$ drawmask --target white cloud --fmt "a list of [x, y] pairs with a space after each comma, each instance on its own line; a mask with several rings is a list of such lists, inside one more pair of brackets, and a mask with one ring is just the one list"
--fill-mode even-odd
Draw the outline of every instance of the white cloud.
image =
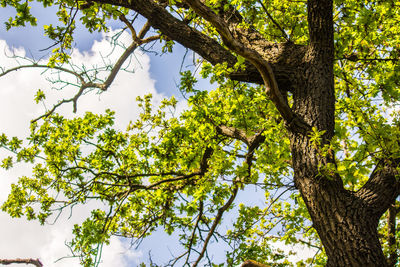
[[[69, 249], [63, 244], [70, 239], [73, 224], [82, 220], [90, 213], [91, 204], [74, 211], [72, 218], [68, 219], [68, 214], [64, 214], [54, 225], [41, 226], [36, 222], [29, 222], [24, 219], [12, 219], [6, 214], [0, 211], [0, 258], [40, 258], [45, 266], [79, 266], [77, 259], [64, 259], [57, 262], [59, 258], [70, 254]], [[34, 104], [33, 99], [37, 89], [42, 89], [46, 94], [46, 101], [49, 107], [64, 97], [71, 97], [77, 88], [59, 91], [50, 89], [51, 85], [47, 82], [42, 74], [43, 70], [35, 69], [18, 70], [0, 78], [0, 133], [3, 132], [10, 136], [17, 136], [22, 137], [27, 135], [30, 121], [43, 113], [43, 106]], [[132, 60], [131, 69], [135, 69], [135, 73], [121, 72], [107, 92], [100, 95], [94, 96], [95, 92], [82, 96], [78, 103], [78, 116], [89, 110], [98, 113], [102, 113], [108, 108], [116, 111], [116, 126], [121, 129], [125, 129], [130, 120], [134, 120], [139, 113], [135, 100], [137, 96], [152, 93], [156, 104], [162, 99], [162, 95], [158, 94], [150, 77], [149, 70], [150, 60], [148, 56], [137, 52]], [[103, 248], [103, 254], [101, 266], [129, 266], [133, 261], [137, 263], [142, 254], [128, 247], [118, 238], [113, 238], [110, 245]], [[101, 41], [95, 42], [90, 52], [82, 53], [76, 50], [71, 57], [77, 66], [84, 64], [101, 64], [103, 60], [115, 61], [115, 55], [122, 53], [122, 48], [117, 48], [112, 57], [103, 59], [111, 51], [112, 47], [105, 39], [110, 37], [112, 33], [105, 35]], [[4, 201], [8, 195], [11, 183], [16, 182], [18, 177], [24, 174], [29, 175], [30, 171], [29, 166], [21, 165], [9, 171], [0, 170], [0, 201]], [[0, 40], [0, 51], [4, 51], [9, 55], [13, 52], [21, 56], [25, 56], [25, 52], [22, 48], [11, 50], [4, 41]], [[1, 67], [9, 67], [16, 66], [16, 61], [0, 53]], [[66, 105], [57, 110], [63, 114], [71, 117], [72, 105]], [[127, 41], [130, 37], [126, 35], [121, 37]], [[5, 155], [5, 151], [0, 151], [0, 157]]]

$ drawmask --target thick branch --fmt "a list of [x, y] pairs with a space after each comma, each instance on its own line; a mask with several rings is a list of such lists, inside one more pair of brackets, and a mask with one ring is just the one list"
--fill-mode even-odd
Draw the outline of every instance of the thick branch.
[[186, 3], [199, 15], [208, 21], [214, 26], [221, 36], [225, 45], [246, 59], [254, 65], [260, 73], [266, 88], [266, 92], [278, 110], [285, 121], [290, 125], [294, 123], [296, 127], [308, 131], [309, 126], [296, 117], [279, 89], [273, 70], [269, 62], [263, 58], [263, 55], [258, 52], [250, 45], [242, 40], [250, 39], [252, 38], [263, 39], [261, 35], [254, 30], [242, 29], [238, 25], [225, 21], [222, 17], [218, 15], [211, 9], [205, 5], [199, 0], [185, 0]]
[[165, 35], [197, 53], [208, 61], [213, 64], [228, 62], [228, 64], [232, 65], [236, 62], [236, 58], [229, 51], [225, 49], [215, 40], [205, 35], [173, 16], [161, 5], [154, 1], [146, 0], [125, 1], [119, 0], [97, 0], [98, 3], [110, 4], [128, 8], [133, 10], [145, 17], [154, 28], [160, 30]]
[[0, 264], [4, 265], [17, 264], [31, 264], [36, 266], [37, 267], [42, 267], [43, 265], [39, 259], [22, 259], [16, 258], [18, 259], [0, 259]]
[[247, 135], [245, 130], [229, 126], [224, 125], [220, 125], [216, 127], [217, 132], [228, 137], [239, 140], [243, 142], [249, 147], [249, 151], [251, 152], [255, 150], [261, 143], [265, 141], [265, 137], [262, 135], [263, 131], [263, 130], [251, 136]]
[[367, 205], [371, 215], [375, 215], [379, 219], [385, 211], [392, 205], [397, 197], [400, 193], [400, 184], [398, 179], [399, 173], [397, 169], [399, 163], [399, 159], [395, 162], [392, 161], [382, 162], [378, 164], [367, 182], [360, 190], [356, 192], [356, 196], [362, 199], [365, 204]]
[[244, 130], [233, 127], [222, 125], [220, 125], [216, 127], [218, 133], [219, 133], [228, 137], [243, 141], [244, 143], [248, 145], [250, 142], [249, 138]]
[[[164, 6], [150, 0], [137, 0], [133, 1], [111, 0], [96, 0], [95, 2], [114, 5], [128, 8], [137, 12], [147, 19], [152, 26], [160, 31], [169, 38], [192, 50], [209, 62], [214, 65], [220, 63], [228, 63], [228, 66], [233, 66], [237, 61], [236, 57], [228, 50], [223, 47], [215, 40], [195, 29], [187, 25], [185, 21], [180, 20], [169, 13]], [[281, 89], [289, 90], [290, 84], [295, 79], [293, 78], [294, 66], [298, 66], [302, 59], [305, 52], [305, 47], [288, 42], [279, 44], [266, 41], [261, 35], [254, 31], [251, 31], [251, 36], [246, 36], [241, 41], [251, 46], [260, 53], [262, 53], [264, 59], [270, 62], [278, 83]], [[235, 80], [263, 84], [263, 80], [256, 68], [250, 62], [246, 62], [246, 69], [232, 74], [231, 78]], [[234, 20], [229, 23], [234, 27]]]

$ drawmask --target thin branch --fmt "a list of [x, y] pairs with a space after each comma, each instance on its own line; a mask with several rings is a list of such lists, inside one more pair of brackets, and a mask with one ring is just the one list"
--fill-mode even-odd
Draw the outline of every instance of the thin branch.
[[362, 61], [372, 61], [385, 62], [389, 61], [394, 62], [400, 61], [400, 58], [361, 58], [356, 54], [355, 53], [348, 55], [343, 55], [345, 56], [341, 58], [337, 58], [334, 60], [348, 60], [353, 62]]
[[138, 46], [138, 45], [139, 44], [134, 41], [124, 52], [121, 56], [117, 61], [111, 71], [109, 76], [107, 78], [103, 84], [93, 84], [93, 86], [98, 88], [102, 90], [102, 91], [106, 91], [111, 84], [114, 80], [117, 74], [121, 68], [123, 64], [127, 59], [134, 51]]
[[160, 35], [151, 36], [145, 39], [142, 39], [150, 29], [149, 23], [146, 23], [142, 28], [140, 32], [138, 37], [133, 27], [127, 20], [124, 16], [120, 16], [121, 20], [125, 22], [130, 29], [132, 33], [133, 41], [131, 45], [125, 49], [125, 50], [116, 62], [106, 79], [103, 83], [91, 82], [87, 82], [83, 76], [87, 74], [86, 70], [82, 75], [73, 70], [58, 66], [51, 67], [47, 65], [35, 63], [27, 65], [22, 65], [6, 70], [2, 70], [0, 77], [4, 76], [11, 72], [17, 71], [21, 69], [28, 68], [37, 68], [54, 69], [66, 73], [73, 75], [79, 80], [80, 84], [78, 92], [72, 97], [68, 99], [64, 99], [60, 101], [56, 104], [48, 111], [44, 114], [31, 121], [35, 122], [43, 118], [47, 118], [60, 106], [67, 103], [73, 103], [73, 112], [75, 113], [77, 110], [77, 102], [80, 97], [89, 89], [97, 88], [102, 91], [106, 91], [115, 79], [116, 76], [121, 69], [124, 63], [135, 50], [140, 45], [154, 41], [160, 38]]
[[322, 249], [318, 249], [314, 255], [311, 262], [309, 266], [312, 266], [316, 258], [316, 257], [320, 252], [321, 250], [322, 252]]
[[[248, 229], [252, 228], [259, 222], [264, 218], [265, 218], [270, 211], [270, 210], [275, 202], [279, 200], [283, 194], [284, 195], [288, 190], [289, 192], [290, 188], [287, 188], [276, 197], [269, 203], [268, 207], [265, 208], [263, 213], [259, 215], [258, 219], [251, 223], [247, 228], [242, 230], [243, 231], [238, 232], [238, 235], [242, 234]], [[271, 229], [272, 231], [272, 228]]]
[[167, 265], [165, 266], [175, 266], [176, 263], [189, 252], [187, 251], [182, 254], [169, 261]]
[[172, 175], [179, 175], [176, 177], [170, 178], [159, 181], [149, 185], [137, 184], [130, 184], [132, 183], [124, 184], [111, 184], [103, 182], [97, 181], [92, 181], [94, 183], [111, 186], [127, 187], [131, 187], [130, 192], [140, 189], [148, 190], [153, 189], [157, 189], [157, 185], [158, 186], [165, 183], [179, 181], [188, 179], [198, 175], [202, 175], [204, 173], [201, 171], [195, 172], [185, 175], [177, 173], [179, 172], [157, 173], [142, 174], [126, 175], [122, 175], [110, 172], [103, 172], [95, 173], [92, 169], [84, 167], [80, 167], [76, 166], [77, 167], [72, 167], [62, 170], [65, 171], [75, 169], [80, 169], [85, 170], [93, 174], [95, 179], [99, 177], [104, 175], [108, 175], [116, 177], [120, 179], [125, 179], [141, 177], [155, 177], [160, 176], [160, 177]]
[[71, 74], [75, 76], [83, 83], [85, 82], [83, 77], [79, 74], [76, 72], [69, 69], [57, 66], [51, 67], [50, 66], [36, 63], [32, 63], [34, 64], [25, 65], [21, 65], [10, 69], [4, 70], [0, 73], [0, 77], [7, 75], [8, 73], [16, 71], [27, 68], [38, 68], [53, 69], [57, 70]]
[[147, 186], [141, 185], [133, 185], [135, 189], [143, 189], [147, 190], [149, 189], [156, 188], [157, 186], [165, 183], [178, 181], [185, 180], [198, 175], [202, 175], [202, 172], [195, 172], [190, 174], [167, 179], [159, 181], [153, 184]]
[[297, 241], [306, 245], [313, 248], [320, 250], [322, 250], [322, 247], [320, 246], [315, 245], [308, 241], [300, 239], [296, 239]]
[[270, 14], [264, 4], [261, 0], [258, 0], [259, 3], [262, 7], [264, 11], [267, 15], [268, 17], [279, 30], [283, 33], [283, 37], [288, 41], [290, 41], [290, 39], [286, 32], [284, 30], [274, 19]]
[[199, 263], [203, 257], [207, 249], [207, 246], [212, 236], [213, 236], [217, 226], [221, 220], [223, 214], [232, 204], [236, 196], [238, 191], [238, 187], [236, 185], [234, 188], [231, 196], [225, 204], [225, 205], [221, 207], [218, 211], [210, 230], [204, 242], [204, 244], [202, 250], [200, 254], [195, 262], [192, 267], [196, 267]]
[[135, 42], [138, 42], [140, 40], [137, 35], [135, 30], [131, 23], [128, 21], [124, 14], [121, 14], [119, 17], [120, 20], [125, 23], [128, 28], [129, 28], [131, 32], [132, 38]]
[[202, 200], [198, 201], [200, 202], [199, 209], [199, 213], [193, 229], [189, 243], [187, 253], [188, 254], [186, 258], [185, 264], [188, 264], [190, 257], [190, 255], [192, 248], [195, 236], [195, 232], [197, 231], [198, 227], [199, 224], [203, 215], [203, 202]]
[[[128, 47], [117, 61], [112, 69], [110, 74], [104, 83], [95, 87], [97, 87], [104, 91], [109, 87], [114, 80], [117, 74], [121, 68], [123, 64], [139, 45], [153, 41], [159, 39], [160, 37], [159, 35], [147, 38], [146, 40], [142, 40], [137, 37], [134, 29], [130, 23], [129, 23], [123, 15], [120, 19], [122, 18], [123, 21], [129, 25], [132, 32], [133, 40], [134, 40], [132, 44]], [[150, 28], [149, 28], [147, 24], [145, 24], [142, 28], [140, 32], [140, 36], [144, 36]]]

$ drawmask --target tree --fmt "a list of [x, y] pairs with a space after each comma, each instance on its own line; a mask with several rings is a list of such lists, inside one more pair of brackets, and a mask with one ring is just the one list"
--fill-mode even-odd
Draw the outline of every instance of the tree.
[[[92, 265], [101, 245], [114, 235], [141, 240], [161, 226], [167, 233], [180, 232], [180, 241], [184, 253], [171, 260], [170, 264], [198, 266], [207, 256], [207, 247], [211, 239], [220, 238], [232, 248], [227, 252], [226, 265], [234, 265], [249, 259], [272, 265], [282, 257], [268, 245], [272, 237], [291, 244], [299, 242], [323, 249], [312, 261], [329, 266], [394, 266], [397, 262], [396, 224], [398, 211], [396, 200], [400, 192], [399, 176], [399, 118], [396, 104], [399, 99], [399, 37], [400, 5], [395, 1], [363, 1], [327, 0], [289, 1], [134, 0], [60, 1], [41, 1], [44, 6], [58, 4], [61, 26], [46, 26], [46, 34], [57, 43], [48, 65], [40, 65], [34, 62], [2, 73], [28, 67], [50, 68], [75, 75], [80, 91], [72, 98], [62, 100], [31, 124], [32, 132], [25, 147], [17, 138], [0, 137], [1, 145], [16, 153], [17, 161], [36, 161], [32, 177], [21, 177], [2, 208], [15, 217], [24, 216], [44, 222], [56, 208], [61, 209], [95, 198], [107, 204], [108, 210], [94, 210], [91, 217], [74, 229], [75, 236], [70, 245], [85, 265]], [[201, 56], [201, 76], [217, 84], [217, 89], [208, 92], [196, 89], [196, 78], [191, 71], [183, 71], [179, 89], [188, 99], [189, 109], [176, 116], [169, 112], [177, 105], [174, 98], [164, 101], [157, 111], [152, 109], [150, 96], [139, 100], [144, 113], [123, 133], [112, 128], [113, 115], [111, 111], [101, 116], [89, 113], [82, 118], [67, 119], [55, 113], [58, 106], [73, 101], [75, 110], [80, 95], [89, 89], [107, 90], [123, 63], [136, 48], [159, 39], [165, 51], [171, 51], [177, 42]], [[68, 68], [68, 52], [71, 47], [78, 12], [83, 25], [90, 31], [106, 31], [108, 20], [121, 19], [134, 37], [132, 44], [109, 71], [109, 75], [101, 81], [95, 73]], [[266, 200], [264, 207], [234, 203], [236, 196], [250, 185], [256, 185], [265, 190]], [[14, 6], [19, 13], [8, 21], [9, 28], [37, 22], [29, 12], [28, 2], [1, 0], [2, 5]], [[237, 216], [227, 232], [218, 229], [224, 215], [237, 209]], [[137, 14], [148, 21], [137, 35], [134, 28]], [[13, 159], [3, 159], [3, 167], [11, 167]], [[39, 90], [36, 101], [44, 100], [44, 94]]]

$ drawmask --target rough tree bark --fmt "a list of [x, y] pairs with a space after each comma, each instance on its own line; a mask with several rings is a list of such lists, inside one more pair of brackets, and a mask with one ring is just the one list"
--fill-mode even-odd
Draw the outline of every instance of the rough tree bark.
[[[99, 0], [95, 2], [117, 5], [132, 9], [148, 19], [152, 26], [170, 38], [191, 49], [213, 64], [227, 62], [230, 66], [236, 62], [236, 58], [231, 52], [239, 54], [247, 60], [248, 69], [240, 73], [233, 73], [232, 78], [237, 80], [264, 84], [270, 97], [286, 122], [291, 143], [292, 163], [295, 184], [305, 202], [313, 222], [313, 226], [317, 231], [326, 251], [328, 258], [327, 266], [388, 266], [387, 262], [382, 251], [377, 232], [377, 227], [379, 219], [395, 200], [400, 192], [399, 182], [396, 178], [399, 161], [390, 159], [382, 160], [376, 167], [367, 183], [356, 193], [344, 189], [341, 177], [337, 173], [321, 172], [321, 167], [329, 163], [335, 164], [334, 153], [322, 154], [319, 149], [310, 142], [309, 130], [314, 127], [319, 131], [324, 131], [322, 145], [329, 143], [334, 134], [334, 125], [335, 99], [333, 65], [334, 61], [333, 12], [333, 0], [307, 0], [310, 43], [306, 46], [299, 46], [289, 42], [277, 44], [266, 41], [256, 30], [239, 28], [240, 15], [227, 17], [220, 13], [216, 13], [200, 0], [185, 0], [185, 4], [210, 23], [216, 28], [224, 42], [225, 47], [168, 13], [163, 3], [150, 0], [123, 1], [119, 0]], [[293, 106], [289, 108], [285, 98], [285, 91], [290, 91], [293, 95]], [[250, 262], [246, 262], [247, 266], [257, 266]]]

